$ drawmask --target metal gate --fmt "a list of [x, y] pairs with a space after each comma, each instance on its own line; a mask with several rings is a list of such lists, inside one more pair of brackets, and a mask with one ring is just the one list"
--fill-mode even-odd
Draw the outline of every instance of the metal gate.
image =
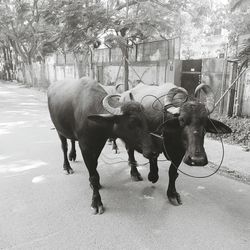
[[183, 60], [182, 63], [181, 82], [181, 87], [185, 88], [189, 93], [190, 94], [194, 94], [195, 89], [199, 84], [201, 80], [202, 61], [201, 59], [197, 60]]

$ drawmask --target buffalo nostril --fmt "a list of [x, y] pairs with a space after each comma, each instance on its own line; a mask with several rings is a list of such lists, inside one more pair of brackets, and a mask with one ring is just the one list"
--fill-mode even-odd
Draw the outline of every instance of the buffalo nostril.
[[207, 160], [206, 157], [200, 156], [192, 156], [190, 157], [191, 161], [191, 164], [194, 165], [202, 165], [202, 166], [207, 164]]

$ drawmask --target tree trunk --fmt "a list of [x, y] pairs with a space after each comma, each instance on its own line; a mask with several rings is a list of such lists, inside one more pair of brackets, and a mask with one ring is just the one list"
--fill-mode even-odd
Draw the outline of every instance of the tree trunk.
[[[221, 96], [223, 95], [226, 88], [226, 83], [227, 69], [228, 63], [227, 58], [228, 60], [227, 56], [228, 52], [228, 43], [226, 46], [225, 57], [223, 65], [222, 84], [221, 82]], [[224, 110], [224, 106], [225, 102], [224, 97], [221, 101], [219, 109], [219, 113], [222, 114], [223, 114]]]
[[95, 79], [95, 72], [93, 60], [93, 51], [94, 50], [90, 49], [90, 77], [94, 79]]
[[129, 78], [129, 72], [128, 57], [128, 49], [126, 46], [123, 50], [124, 64], [124, 89], [125, 91], [129, 90], [129, 86], [128, 82]]
[[84, 76], [87, 76], [88, 58], [88, 53], [86, 50], [86, 53], [83, 53], [79, 55], [75, 55], [76, 63], [77, 65], [79, 79], [80, 78]]
[[29, 60], [28, 64], [26, 64], [30, 77], [30, 82], [29, 80], [28, 85], [33, 86], [33, 88], [36, 84], [34, 74], [33, 66], [31, 60]]
[[49, 80], [47, 76], [46, 78], [46, 63], [45, 58], [43, 58], [40, 65], [41, 68], [40, 73], [40, 78], [38, 82], [39, 86], [39, 87], [43, 88], [47, 88], [49, 85]]
[[4, 69], [3, 76], [4, 80], [13, 80], [13, 66], [11, 52], [10, 48], [8, 46], [4, 46], [3, 48], [4, 62]]
[[22, 81], [23, 83], [27, 83], [28, 81], [26, 69], [25, 64], [22, 62], [19, 64], [21, 69], [22, 75], [23, 76]]
[[[230, 118], [231, 116], [232, 118], [234, 105], [235, 93], [235, 85], [234, 85], [229, 92], [227, 107], [227, 114]], [[231, 75], [231, 83], [233, 83], [233, 82], [237, 76], [237, 69], [238, 65], [236, 61], [235, 63], [234, 61]]]

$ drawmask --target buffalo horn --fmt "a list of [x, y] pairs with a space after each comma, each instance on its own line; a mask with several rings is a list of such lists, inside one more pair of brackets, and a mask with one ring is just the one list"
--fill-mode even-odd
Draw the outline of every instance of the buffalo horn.
[[206, 84], [202, 83], [203, 84], [198, 85], [195, 90], [195, 95], [196, 99], [201, 90], [203, 90], [205, 94], [205, 103], [204, 103], [206, 107], [209, 114], [212, 113], [215, 107], [215, 99], [214, 94], [210, 86]]
[[[168, 93], [165, 97], [164, 102], [164, 107], [167, 107], [167, 110], [171, 113], [175, 114], [179, 113], [179, 109], [180, 109], [179, 107], [175, 108], [177, 107], [170, 107], [172, 106], [172, 102], [175, 95], [179, 93], [184, 93], [187, 97], [188, 93], [187, 90], [181, 87], [175, 87], [171, 89], [170, 89]], [[169, 108], [166, 106], [170, 106]]]
[[112, 107], [109, 103], [109, 100], [113, 97], [121, 97], [121, 96], [117, 94], [113, 95], [115, 94], [113, 94], [109, 95], [105, 96], [105, 97], [102, 102], [102, 104], [105, 110], [111, 114], [115, 115], [119, 115], [123, 112], [121, 112], [121, 108], [119, 107], [115, 107], [117, 108]]
[[[115, 90], [118, 91], [119, 87], [125, 85], [122, 83], [120, 83], [115, 86]], [[124, 87], [123, 88], [124, 90]]]

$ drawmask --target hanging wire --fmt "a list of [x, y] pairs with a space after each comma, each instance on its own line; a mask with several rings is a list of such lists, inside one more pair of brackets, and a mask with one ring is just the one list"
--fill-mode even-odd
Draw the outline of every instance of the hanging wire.
[[[164, 139], [163, 140], [162, 145], [163, 143], [163, 149], [167, 157], [176, 169], [179, 172], [189, 177], [196, 178], [206, 178], [210, 177], [216, 173], [218, 172], [222, 165], [224, 158], [224, 146], [222, 138], [222, 136], [219, 136], [222, 148], [222, 155], [221, 160], [218, 166], [214, 172], [208, 175], [202, 176], [197, 176], [189, 174], [179, 169], [179, 166], [176, 166], [174, 162], [171, 159], [171, 158], [168, 153], [167, 150]], [[160, 98], [162, 98], [166, 96], [166, 94], [159, 97], [150, 94], [148, 95], [143, 96], [140, 103], [142, 104], [143, 100], [147, 97], [151, 97], [155, 98], [155, 101], [151, 104], [153, 110], [159, 111], [163, 113], [162, 120], [163, 120], [162, 123], [164, 123], [168, 120], [165, 119], [166, 113], [166, 112], [164, 109], [164, 105], [161, 101]], [[120, 159], [122, 160], [111, 163], [112, 162], [108, 162], [102, 158], [103, 162], [106, 164], [112, 165], [120, 163], [127, 163], [127, 161], [121, 158]], [[212, 120], [208, 117], [209, 120], [218, 134], [219, 134], [219, 132]], [[159, 109], [155, 107], [154, 106], [157, 101], [160, 103], [162, 108], [160, 109]], [[137, 166], [144, 166], [150, 163], [148, 162], [144, 163], [137, 164]], [[182, 99], [184, 98], [176, 98], [177, 101], [179, 99], [182, 100], [182, 103], [186, 101], [188, 97], [184, 100]], [[158, 130], [158, 129], [162, 124], [157, 128], [156, 133]], [[168, 161], [166, 160], [157, 160], [160, 161]], [[108, 158], [107, 155], [106, 158]]]
[[[222, 138], [222, 136], [218, 136], [220, 137], [220, 140], [222, 148], [222, 155], [221, 160], [218, 166], [214, 172], [208, 175], [202, 176], [197, 176], [189, 174], [179, 169], [179, 167], [175, 165], [173, 161], [172, 162], [171, 158], [167, 152], [166, 146], [164, 140], [163, 141], [163, 148], [165, 153], [167, 157], [171, 162], [178, 172], [183, 173], [181, 174], [188, 176], [188, 177], [197, 178], [201, 178], [199, 179], [211, 177], [213, 175], [218, 172], [222, 165], [224, 158], [224, 146]], [[217, 132], [218, 134], [218, 131], [215, 125], [212, 121], [212, 120], [208, 118], [213, 126]]]

